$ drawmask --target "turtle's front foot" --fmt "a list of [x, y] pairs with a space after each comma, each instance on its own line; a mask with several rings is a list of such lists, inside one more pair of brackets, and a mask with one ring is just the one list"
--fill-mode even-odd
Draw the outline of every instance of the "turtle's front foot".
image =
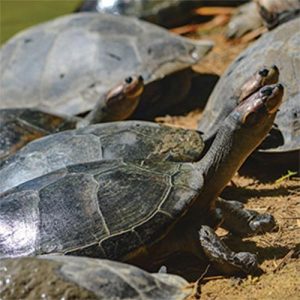
[[242, 236], [248, 236], [258, 234], [262, 234], [268, 232], [274, 231], [277, 227], [274, 217], [270, 214], [266, 213], [264, 214], [260, 214], [257, 212], [252, 210], [248, 210], [244, 208], [242, 203], [235, 201], [224, 200], [219, 198], [216, 203], [217, 209], [219, 209], [222, 216], [224, 220], [221, 226], [226, 229], [235, 234]]
[[220, 239], [215, 233], [213, 229], [207, 226], [203, 225], [199, 232], [200, 243], [204, 252], [206, 256], [215, 268], [225, 274], [230, 275], [239, 273], [252, 274], [259, 270], [256, 255], [246, 252], [240, 252], [236, 253], [229, 249]]

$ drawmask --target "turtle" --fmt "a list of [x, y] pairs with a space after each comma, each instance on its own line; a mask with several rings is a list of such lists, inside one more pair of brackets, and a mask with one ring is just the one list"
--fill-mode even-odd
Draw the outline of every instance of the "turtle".
[[99, 99], [118, 83], [131, 74], [139, 74], [144, 78], [145, 90], [141, 97], [138, 109], [141, 118], [148, 115], [158, 114], [162, 110], [174, 105], [183, 100], [190, 88], [193, 73], [190, 67], [200, 61], [203, 56], [209, 52], [214, 43], [207, 41], [199, 41], [181, 37], [155, 25], [130, 17], [96, 13], [79, 13], [61, 17], [35, 26], [21, 32], [12, 38], [0, 50], [0, 67], [2, 71], [0, 82], [0, 109], [25, 107], [43, 108], [52, 113], [71, 115], [79, 115], [84, 114], [92, 110]]
[[[240, 166], [266, 135], [271, 128], [283, 95], [284, 88], [280, 83], [263, 87], [259, 91], [240, 103], [229, 115], [221, 125], [212, 144], [201, 160], [193, 163], [147, 160], [126, 161], [121, 159], [97, 161], [69, 166], [29, 181], [0, 194], [0, 219], [3, 229], [0, 233], [0, 258], [46, 254], [59, 254], [111, 259], [134, 264], [149, 270], [160, 264], [168, 254], [180, 251], [192, 252], [200, 258], [209, 258], [212, 265], [222, 272], [229, 274], [238, 272], [251, 273], [257, 271], [257, 260], [255, 255], [250, 253], [227, 251], [212, 229], [222, 222], [221, 211], [215, 209], [217, 197]], [[239, 222], [249, 225], [249, 219], [240, 218]]]
[[126, 119], [135, 109], [139, 101], [140, 96], [143, 91], [143, 80], [141, 76], [129, 76], [122, 82], [118, 84], [99, 99], [93, 110], [83, 118], [73, 116], [61, 115], [55, 115], [39, 109], [31, 108], [20, 108], [4, 109], [0, 110], [0, 161], [13, 154], [29, 142], [41, 137], [64, 130], [87, 126], [91, 124]]
[[[204, 144], [201, 133], [192, 130], [176, 129], [170, 127], [155, 125], [154, 123], [143, 121], [128, 121], [126, 122], [115, 122], [115, 124], [110, 123], [89, 127], [82, 130], [67, 131], [63, 133], [53, 134], [50, 136], [31, 143], [15, 155], [5, 159], [0, 164], [0, 192], [11, 188], [22, 183], [55, 170], [63, 166], [103, 159], [110, 159], [123, 158], [124, 160], [149, 159], [169, 160], [173, 161], [192, 162], [200, 159], [204, 148]], [[241, 88], [236, 94], [238, 101], [242, 101], [265, 85], [278, 82], [279, 70], [275, 65], [270, 68], [262, 68], [247, 80]], [[81, 127], [90, 121], [88, 119], [93, 110], [87, 117], [77, 122], [77, 126]], [[123, 96], [127, 93], [121, 92], [119, 96]], [[120, 91], [117, 86], [114, 91]], [[95, 111], [101, 111], [96, 106]], [[15, 148], [15, 142], [11, 145]], [[17, 167], [18, 172], [15, 171]]]
[[255, 0], [259, 12], [264, 24], [269, 30], [274, 28], [281, 24], [282, 24], [296, 17], [300, 16], [300, 0], [284, 0], [286, 1], [278, 0]]
[[285, 1], [281, 0], [255, 0], [251, 2], [241, 5], [228, 24], [227, 29], [226, 36], [230, 39], [234, 38], [238, 38], [242, 36], [250, 31], [253, 31], [264, 25], [269, 30], [298, 16], [300, 12], [300, 0], [289, 0]]
[[0, 193], [27, 181], [69, 165], [95, 161], [112, 159], [137, 160], [148, 159], [164, 161], [175, 161], [190, 162], [199, 160], [204, 146], [201, 134], [197, 131], [171, 127], [150, 122], [144, 121], [120, 121], [89, 126], [75, 130], [69, 130], [50, 135], [36, 140], [28, 144], [14, 155], [7, 158], [0, 163]]
[[168, 28], [181, 25], [191, 17], [194, 9], [202, 5], [202, 1], [170, 0], [159, 1], [147, 0], [128, 0], [130, 1], [118, 0], [109, 1], [101, 0], [85, 0], [76, 8], [75, 12], [103, 12], [111, 14], [134, 16], [155, 24]]
[[157, 273], [152, 274], [130, 265], [113, 261], [83, 257], [65, 256], [46, 255], [37, 257], [27, 257], [11, 259], [4, 259], [0, 261], [0, 267], [2, 271], [0, 274], [1, 290], [1, 297], [3, 300], [14, 299], [38, 299], [42, 298], [51, 299], [87, 299], [91, 300], [98, 299], [148, 299], [183, 300], [192, 295], [193, 291], [186, 280], [176, 275]]
[[234, 95], [236, 90], [242, 85], [245, 80], [246, 73], [252, 73], [259, 68], [266, 65], [272, 65], [275, 61], [280, 73], [280, 79], [286, 88], [286, 90], [280, 112], [277, 115], [273, 129], [257, 151], [255, 153], [257, 158], [265, 159], [265, 162], [292, 164], [295, 166], [295, 159], [299, 155], [300, 145], [300, 108], [299, 104], [300, 98], [300, 87], [299, 83], [300, 73], [300, 32], [298, 29], [300, 26], [300, 18], [297, 18], [281, 25], [271, 31], [266, 33], [239, 55], [228, 68], [219, 80], [210, 96], [198, 125], [198, 130], [202, 131], [204, 140], [211, 138], [215, 133], [219, 125], [223, 122], [225, 112], [232, 110], [238, 103], [238, 98], [229, 96], [224, 99], [224, 95]]
[[241, 37], [250, 31], [254, 31], [263, 25], [263, 21], [260, 15], [255, 2], [251, 1], [253, 2], [246, 3], [238, 7], [236, 11], [230, 20], [227, 26], [226, 32], [225, 34], [227, 39], [233, 39]]

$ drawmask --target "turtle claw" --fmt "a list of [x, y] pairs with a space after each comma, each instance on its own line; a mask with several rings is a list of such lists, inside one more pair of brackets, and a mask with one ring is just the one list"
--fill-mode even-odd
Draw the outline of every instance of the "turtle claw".
[[236, 266], [238, 266], [242, 269], [244, 273], [248, 274], [252, 274], [256, 272], [258, 268], [257, 257], [256, 255], [248, 252], [237, 252], [233, 257], [234, 262]]
[[263, 215], [258, 215], [253, 218], [249, 223], [249, 228], [251, 228], [253, 234], [260, 234], [273, 231], [278, 228], [278, 227], [273, 216], [270, 214], [261, 214]]
[[220, 239], [210, 227], [203, 225], [199, 232], [200, 243], [205, 254], [205, 255], [216, 269], [227, 275], [232, 275], [238, 273], [253, 274], [258, 270], [258, 266], [257, 259], [256, 255], [246, 252], [240, 252], [236, 253], [229, 249]]

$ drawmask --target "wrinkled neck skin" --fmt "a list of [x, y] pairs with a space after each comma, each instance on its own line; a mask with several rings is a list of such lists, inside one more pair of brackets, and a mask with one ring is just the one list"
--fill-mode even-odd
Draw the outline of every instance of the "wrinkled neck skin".
[[79, 121], [77, 123], [76, 128], [82, 128], [90, 125], [93, 124], [99, 123], [105, 120], [106, 115], [105, 110], [105, 103], [106, 95], [102, 95], [101, 97], [95, 106], [92, 111], [91, 111], [83, 118]]
[[265, 136], [264, 132], [268, 132], [272, 125], [272, 121], [264, 123], [265, 128], [261, 127], [260, 132], [254, 131], [250, 129], [241, 129], [233, 130], [237, 127], [236, 120], [232, 117], [226, 119], [220, 127], [218, 132], [210, 148], [202, 160], [196, 163], [195, 164], [199, 176], [203, 176], [204, 180], [203, 189], [198, 198], [193, 205], [191, 212], [193, 221], [199, 220], [199, 216], [203, 210], [207, 212], [207, 210], [202, 208], [210, 207], [213, 212], [215, 206], [215, 201], [225, 187], [246, 159], [259, 144]]

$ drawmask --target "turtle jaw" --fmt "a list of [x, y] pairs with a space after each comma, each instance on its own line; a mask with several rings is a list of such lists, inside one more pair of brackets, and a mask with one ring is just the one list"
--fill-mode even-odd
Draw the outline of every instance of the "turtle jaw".
[[274, 117], [282, 101], [284, 90], [283, 86], [279, 83], [262, 87], [258, 92], [254, 94], [246, 100], [241, 103], [234, 111], [236, 112], [236, 118], [240, 120], [241, 126], [255, 127], [262, 126], [261, 124], [268, 120], [268, 116]]
[[127, 119], [135, 110], [139, 103], [140, 97], [144, 90], [144, 81], [142, 76], [132, 76], [125, 79], [121, 85], [114, 89], [107, 95], [106, 99], [107, 111], [110, 117], [109, 121], [117, 121]]

